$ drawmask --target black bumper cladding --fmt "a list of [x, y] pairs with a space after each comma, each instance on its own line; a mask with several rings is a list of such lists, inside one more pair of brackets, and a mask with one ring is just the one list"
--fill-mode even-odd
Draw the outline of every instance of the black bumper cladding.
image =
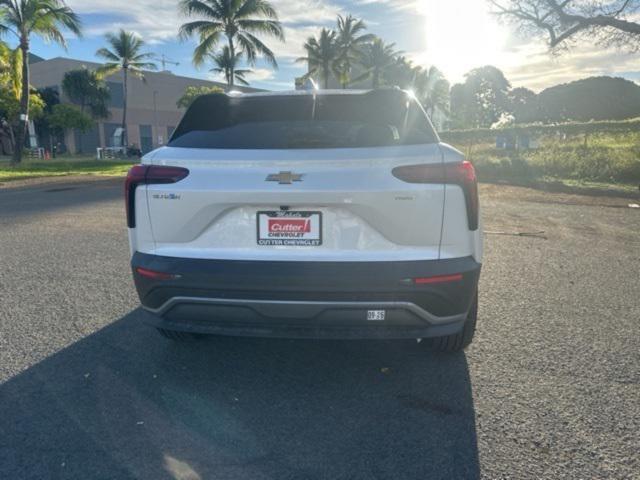
[[[144, 310], [145, 321], [161, 328], [200, 333], [297, 338], [423, 338], [457, 333], [462, 327], [475, 296], [481, 266], [470, 257], [449, 260], [394, 262], [293, 262], [184, 259], [136, 253], [132, 260], [135, 282]], [[457, 280], [440, 283], [415, 284], [413, 279], [456, 275], [463, 274]], [[139, 273], [138, 268], [165, 274], [162, 278], [153, 279]]]

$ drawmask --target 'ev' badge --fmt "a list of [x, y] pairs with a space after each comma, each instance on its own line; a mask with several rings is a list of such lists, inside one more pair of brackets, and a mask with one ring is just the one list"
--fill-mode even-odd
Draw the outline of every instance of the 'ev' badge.
[[294, 182], [301, 182], [304, 175], [302, 174], [296, 174], [290, 171], [282, 171], [277, 174], [271, 174], [267, 176], [266, 181], [274, 182], [278, 182], [280, 184], [291, 184]]

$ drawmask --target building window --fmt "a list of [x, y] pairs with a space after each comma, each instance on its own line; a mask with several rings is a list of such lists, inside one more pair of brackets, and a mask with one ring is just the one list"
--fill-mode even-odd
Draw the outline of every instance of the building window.
[[91, 154], [95, 153], [97, 148], [100, 146], [99, 131], [96, 125], [89, 130], [85, 132], [81, 132], [77, 130], [74, 130], [75, 137], [76, 153]]
[[153, 150], [153, 138], [152, 129], [151, 125], [139, 125], [140, 137], [140, 148], [143, 154], [145, 154]]
[[124, 108], [124, 91], [122, 83], [114, 82], [106, 82], [110, 93], [109, 107], [118, 108]]

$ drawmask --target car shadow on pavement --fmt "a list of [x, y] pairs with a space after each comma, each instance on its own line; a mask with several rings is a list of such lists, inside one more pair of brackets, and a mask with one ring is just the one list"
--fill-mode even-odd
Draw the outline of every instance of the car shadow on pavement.
[[173, 344], [139, 322], [138, 310], [46, 359], [0, 385], [0, 478], [156, 479], [393, 479], [478, 478], [479, 472], [473, 400], [465, 355], [430, 354], [414, 342], [360, 341], [304, 341], [215, 337], [191, 344]]

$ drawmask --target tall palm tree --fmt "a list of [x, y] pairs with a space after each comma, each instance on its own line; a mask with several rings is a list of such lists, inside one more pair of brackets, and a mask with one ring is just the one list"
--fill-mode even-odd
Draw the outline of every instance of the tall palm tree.
[[[193, 60], [196, 66], [202, 65], [211, 51], [219, 44], [223, 36], [226, 38], [230, 58], [234, 58], [240, 52], [250, 65], [254, 65], [257, 57], [262, 56], [273, 68], [277, 68], [274, 52], [257, 36], [262, 35], [270, 36], [282, 41], [284, 40], [283, 28], [273, 7], [267, 0], [180, 0], [180, 6], [182, 13], [190, 17], [198, 17], [200, 19], [183, 24], [180, 28], [180, 38], [187, 39], [196, 34], [199, 38], [199, 42], [194, 51]], [[229, 76], [232, 87], [235, 78], [233, 66]]]
[[344, 17], [340, 15], [337, 18], [337, 29], [336, 40], [340, 49], [338, 64], [339, 80], [343, 89], [347, 87], [351, 79], [350, 77], [353, 63], [357, 62], [362, 52], [362, 48], [368, 43], [374, 40], [375, 36], [372, 34], [360, 34], [367, 29], [365, 22], [350, 15]]
[[303, 77], [308, 78], [315, 76], [321, 80], [321, 88], [327, 88], [329, 83], [329, 79], [331, 75], [339, 77], [339, 70], [340, 48], [336, 40], [337, 35], [335, 31], [323, 28], [318, 38], [310, 37], [304, 45], [307, 56], [298, 58], [295, 62], [306, 62], [308, 65], [308, 73]]
[[131, 32], [122, 29], [116, 34], [107, 34], [106, 39], [111, 48], [102, 48], [97, 51], [96, 55], [106, 60], [105, 64], [97, 69], [98, 73], [103, 76], [111, 75], [119, 71], [123, 71], [123, 109], [122, 124], [123, 134], [121, 138], [122, 147], [128, 146], [127, 137], [127, 116], [128, 94], [128, 77], [130, 73], [136, 77], [144, 80], [144, 75], [143, 70], [156, 70], [157, 66], [153, 62], [149, 61], [152, 57], [152, 53], [142, 51], [145, 44], [138, 36]]
[[361, 66], [366, 70], [361, 78], [371, 78], [373, 88], [380, 88], [385, 71], [393, 65], [399, 52], [395, 51], [395, 43], [386, 44], [379, 38], [375, 38], [372, 42], [364, 47], [360, 61]]
[[236, 82], [242, 85], [249, 85], [249, 82], [245, 78], [245, 76], [253, 71], [249, 69], [241, 69], [237, 68], [241, 61], [242, 53], [238, 52], [233, 57], [228, 46], [224, 46], [221, 52], [214, 54], [210, 54], [210, 57], [216, 66], [209, 71], [224, 74], [225, 80], [230, 89], [234, 84]]
[[16, 132], [13, 162], [18, 164], [22, 159], [23, 147], [27, 131], [29, 110], [30, 84], [29, 57], [31, 35], [35, 34], [48, 41], [53, 41], [66, 47], [66, 42], [62, 30], [66, 29], [80, 36], [81, 30], [80, 21], [77, 15], [65, 4], [64, 0], [0, 0], [0, 16], [1, 30], [12, 33], [17, 38], [22, 55], [21, 94], [20, 99], [20, 124]]

